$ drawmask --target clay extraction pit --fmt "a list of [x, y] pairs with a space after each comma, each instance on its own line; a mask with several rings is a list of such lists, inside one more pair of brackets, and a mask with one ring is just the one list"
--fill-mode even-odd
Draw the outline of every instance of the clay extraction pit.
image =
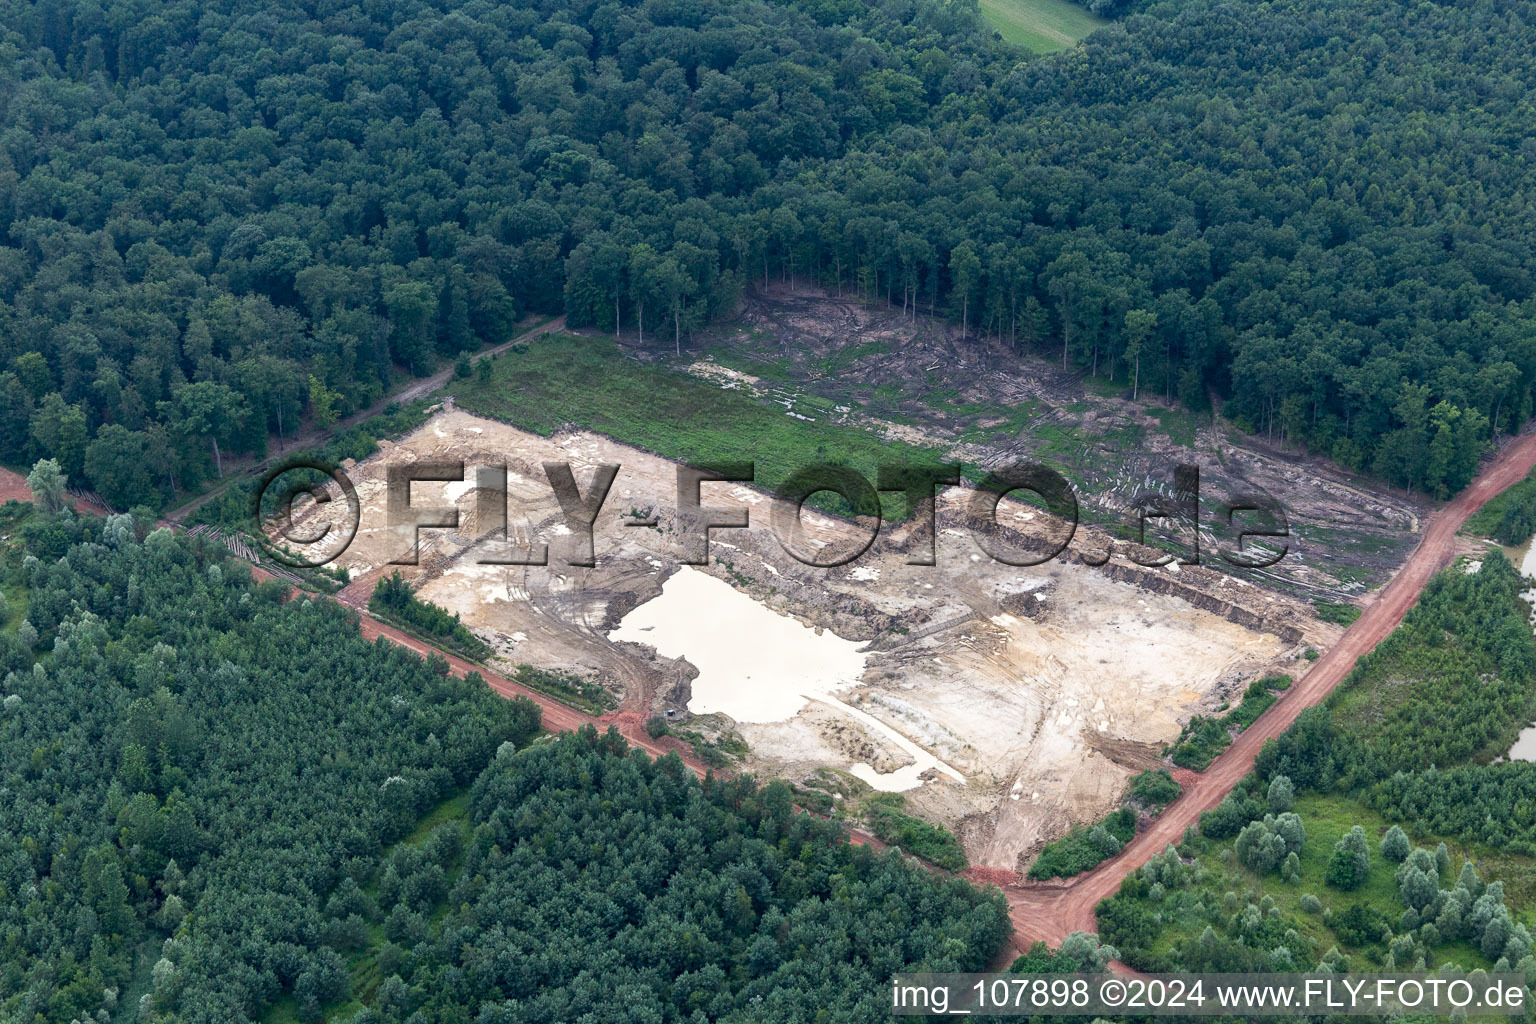
[[[1327, 646], [1338, 634], [1297, 601], [1201, 566], [1142, 568], [1119, 551], [1102, 567], [1080, 561], [1106, 547], [1102, 535], [1080, 528], [1066, 552], [1036, 567], [1015, 568], [989, 558], [978, 544], [965, 488], [945, 488], [938, 497], [936, 566], [906, 564], [915, 526], [885, 524], [871, 549], [835, 569], [808, 566], [788, 555], [770, 527], [770, 497], [744, 484], [706, 482], [701, 495], [707, 509], [749, 509], [750, 528], [714, 530], [707, 567], [679, 564], [698, 530], [675, 515], [677, 464], [589, 432], [560, 432], [546, 439], [448, 406], [413, 433], [348, 471], [363, 506], [357, 537], [336, 561], [354, 574], [345, 598], [361, 603], [381, 575], [399, 568], [421, 597], [455, 613], [496, 650], [492, 667], [508, 672], [523, 664], [580, 675], [610, 688], [624, 711], [747, 742], [741, 769], [800, 783], [903, 791], [911, 810], [955, 830], [973, 863], [1018, 871], [1041, 843], [1114, 807], [1131, 775], [1152, 765], [1191, 714], [1208, 710], [1266, 671], [1300, 672], [1302, 649]], [[464, 462], [464, 482], [416, 482], [411, 491], [413, 507], [457, 507], [457, 529], [421, 529], [418, 565], [390, 565], [412, 532], [386, 529], [386, 466], [441, 460]], [[621, 466], [593, 528], [594, 567], [567, 564], [582, 539], [568, 527], [543, 468], [545, 462], [567, 462], [583, 490], [601, 462]], [[1053, 537], [1060, 526], [1036, 508], [1006, 498], [998, 508], [998, 537]], [[483, 517], [475, 466], [507, 465], [507, 529]], [[846, 541], [859, 527], [806, 508], [800, 538], [812, 550]], [[548, 544], [548, 566], [499, 564], [532, 543]], [[300, 522], [309, 526], [346, 506], [336, 501], [303, 509]]]

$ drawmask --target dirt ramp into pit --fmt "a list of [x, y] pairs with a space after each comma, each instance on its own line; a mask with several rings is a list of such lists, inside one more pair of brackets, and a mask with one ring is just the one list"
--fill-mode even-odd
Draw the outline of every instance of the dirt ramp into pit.
[[[1036, 508], [1004, 499], [990, 528], [973, 523], [970, 491], [949, 488], [938, 499], [937, 565], [912, 567], [899, 543], [905, 526], [887, 525], [878, 543], [853, 563], [831, 569], [808, 567], [786, 554], [768, 526], [767, 496], [748, 487], [710, 485], [708, 506], [751, 510], [753, 529], [714, 531], [708, 574], [776, 613], [860, 644], [869, 656], [861, 676], [835, 692], [839, 707], [814, 703], [778, 722], [734, 724], [750, 747], [741, 769], [803, 781], [827, 770], [848, 778], [858, 764], [889, 776], [914, 763], [908, 743], [964, 778], [920, 773], [906, 793], [913, 811], [959, 830], [974, 863], [1013, 870], [1039, 843], [1111, 809], [1146, 755], [1174, 739], [1189, 715], [1203, 712], [1290, 653], [1308, 633], [1306, 606], [1203, 567], [1147, 569], [1130, 562], [1123, 543], [1107, 566], [1092, 564], [1110, 542], [1095, 528], [1081, 527], [1068, 550], [1033, 567], [1014, 567], [986, 557], [977, 537], [1048, 553], [1065, 531]], [[417, 431], [355, 468], [365, 520], [343, 563], [366, 573], [384, 564], [391, 536], [383, 524], [385, 466], [414, 460], [463, 460], [470, 471], [462, 484], [417, 484], [423, 505], [456, 504], [461, 514], [458, 529], [422, 531], [421, 564], [409, 572], [429, 599], [493, 642], [501, 667], [522, 663], [599, 680], [623, 695], [623, 709], [643, 716], [671, 713], [679, 728], [690, 728], [687, 706], [701, 677], [685, 651], [662, 654], [643, 640], [618, 643], [609, 635], [627, 615], [650, 603], [678, 570], [689, 532], [676, 518], [676, 464], [584, 431], [543, 437], [446, 409]], [[622, 466], [595, 528], [596, 567], [568, 566], [569, 535], [540, 464], [568, 460], [582, 482], [599, 462]], [[511, 543], [547, 543], [549, 566], [507, 566], [486, 561], [500, 525], [479, 515], [472, 467], [494, 461], [507, 463]], [[851, 526], [807, 510], [813, 540], [838, 541]], [[655, 527], [635, 527], [636, 513], [655, 509]]]

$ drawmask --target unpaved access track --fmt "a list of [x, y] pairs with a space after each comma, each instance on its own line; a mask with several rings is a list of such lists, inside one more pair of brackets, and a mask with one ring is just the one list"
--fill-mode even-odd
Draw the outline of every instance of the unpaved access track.
[[[1116, 857], [1067, 882], [1022, 883], [1008, 880], [1005, 872], [992, 870], [979, 880], [1000, 882], [1010, 906], [1015, 945], [1022, 949], [1036, 939], [1056, 944], [1072, 930], [1094, 931], [1096, 903], [1117, 890], [1121, 880], [1169, 844], [1178, 842], [1186, 828], [1196, 824], [1201, 813], [1214, 807], [1250, 769], [1264, 741], [1283, 732], [1304, 709], [1321, 702], [1354, 666], [1358, 659], [1382, 641], [1402, 620], [1428, 581], [1449, 563], [1457, 549], [1457, 531], [1490, 498], [1525, 477], [1536, 463], [1536, 431], [1510, 440], [1468, 488], [1430, 518], [1417, 547], [1383, 590], [1363, 603], [1363, 614], [1290, 690], [1201, 774], [1179, 773], [1186, 790], [1147, 830], [1133, 839]], [[656, 756], [676, 748], [651, 741], [644, 733], [642, 716], [631, 711], [591, 717], [490, 671], [442, 653], [378, 621], [358, 607], [361, 627], [367, 637], [381, 636], [418, 652], [444, 654], [456, 675], [478, 672], [494, 690], [507, 696], [525, 695], [540, 705], [546, 729], [564, 731], [591, 724], [600, 728], [613, 723], [630, 742]], [[13, 489], [25, 486], [17, 475], [0, 470], [0, 478]], [[685, 750], [678, 751], [695, 771], [703, 767]], [[869, 841], [855, 832], [854, 841]]]
[[[898, 526], [849, 567], [814, 568], [791, 557], [775, 536], [764, 492], [719, 487], [710, 502], [751, 512], [756, 526], [713, 538], [713, 598], [678, 596], [695, 574], [681, 565], [684, 530], [675, 515], [676, 463], [602, 435], [570, 429], [543, 436], [446, 406], [420, 427], [349, 470], [361, 504], [355, 537], [337, 559], [353, 576], [341, 598], [357, 607], [413, 537], [388, 526], [386, 469], [425, 460], [463, 462], [464, 480], [423, 486], [418, 501], [459, 509], [458, 525], [419, 537], [419, 557], [400, 570], [423, 598], [458, 616], [497, 652], [486, 665], [515, 678], [518, 664], [581, 675], [604, 686], [641, 720], [658, 715], [710, 740], [730, 729], [747, 745], [743, 770], [857, 798], [870, 786], [902, 786], [913, 812], [954, 829], [973, 864], [1020, 872], [1037, 845], [1115, 808], [1131, 775], [1148, 767], [1179, 734], [1180, 718], [1211, 707], [1255, 677], [1294, 670], [1305, 647], [1330, 648], [1343, 629], [1314, 622], [1310, 607], [1199, 566], [1153, 570], [1122, 557], [1099, 569], [1071, 559], [1105, 549], [1109, 539], [1089, 527], [1075, 532], [1069, 557], [1023, 568], [987, 559], [976, 542], [970, 496], [960, 488], [937, 496], [936, 565], [910, 567]], [[563, 566], [563, 516], [541, 468], [550, 461], [572, 463], [579, 480], [597, 464], [620, 466], [608, 510], [594, 522], [595, 567]], [[773, 668], [788, 651], [811, 659], [816, 627], [862, 646], [859, 665], [843, 665], [835, 703], [806, 697], [794, 674]], [[537, 538], [551, 545], [550, 565], [521, 567], [493, 562], [504, 543], [495, 513], [483, 521], [477, 466], [506, 466], [506, 536], [518, 546]], [[685, 626], [721, 606], [775, 611], [771, 624], [794, 623], [781, 643], [761, 646], [754, 627], [717, 623], [712, 634]], [[1055, 532], [1023, 504], [1005, 502], [999, 526], [1038, 538]], [[680, 634], [661, 645], [647, 628], [614, 637], [631, 614], [659, 616]], [[851, 526], [815, 515], [806, 524], [836, 543]], [[647, 507], [659, 516], [655, 529], [634, 530], [624, 510]], [[747, 675], [786, 702], [760, 706], [741, 683]], [[345, 503], [326, 501], [299, 513], [338, 523]], [[954, 770], [925, 778], [916, 761], [930, 757]], [[727, 650], [710, 647], [720, 629], [741, 634]]]
[[650, 740], [643, 730], [643, 723], [639, 715], [611, 712], [602, 716], [591, 716], [498, 674], [419, 641], [373, 617], [361, 608], [354, 608], [358, 615], [363, 636], [371, 640], [381, 636], [393, 643], [408, 648], [425, 657], [434, 654], [446, 659], [453, 674], [463, 677], [472, 672], [479, 674], [493, 690], [505, 697], [524, 696], [540, 707], [542, 727], [551, 732], [575, 731], [590, 724], [601, 731], [613, 724], [629, 743], [658, 758], [674, 750], [701, 778], [707, 769], [682, 744], [666, 745]]
[[1457, 548], [1457, 531], [1486, 501], [1525, 477], [1536, 463], [1536, 433], [1527, 433], [1507, 443], [1472, 484], [1431, 518], [1418, 546], [1389, 584], [1365, 606], [1362, 614], [1295, 687], [1289, 690], [1204, 771], [1185, 783], [1184, 793], [1159, 816], [1148, 830], [1132, 839], [1118, 855], [1064, 884], [1047, 882], [1003, 885], [1015, 930], [1013, 943], [1022, 951], [1035, 939], [1054, 945], [1072, 931], [1095, 931], [1095, 905], [1117, 890], [1122, 879], [1170, 844], [1178, 844], [1186, 828], [1197, 824], [1200, 813], [1213, 808], [1247, 774], [1264, 742], [1284, 732], [1302, 711], [1321, 702], [1354, 667], [1358, 659], [1376, 646], [1401, 622], [1431, 578], [1450, 562]]
[[[1367, 605], [1359, 618], [1309, 672], [1202, 773], [1179, 772], [1185, 792], [1115, 857], [1065, 883], [1002, 883], [1014, 927], [1013, 944], [1022, 952], [1036, 939], [1056, 945], [1071, 931], [1095, 931], [1095, 906], [1116, 891], [1122, 879], [1168, 845], [1177, 843], [1201, 813], [1214, 807], [1247, 774], [1264, 742], [1284, 732], [1302, 711], [1321, 702], [1351, 670], [1359, 658], [1374, 648], [1401, 622], [1431, 578], [1450, 562], [1457, 548], [1457, 534], [1463, 523], [1489, 499], [1525, 477], [1536, 463], [1536, 431], [1511, 440], [1472, 484], [1431, 518], [1417, 548], [1386, 588]], [[609, 714], [598, 718], [580, 712], [489, 671], [432, 648], [375, 619], [361, 608], [356, 608], [365, 637], [381, 636], [423, 654], [439, 653], [457, 676], [477, 671], [493, 689], [505, 696], [524, 695], [540, 705], [545, 728], [555, 732], [614, 723], [629, 742], [657, 756], [666, 752], [644, 735], [638, 715]], [[703, 775], [703, 767], [684, 750], [678, 751], [691, 768]], [[871, 843], [873, 838], [856, 832], [854, 842]]]
[[[417, 639], [375, 618], [357, 602], [338, 595], [334, 599], [350, 608], [358, 615], [360, 630], [365, 638], [372, 640], [380, 637], [425, 657], [436, 655], [445, 659], [452, 673], [461, 678], [475, 672], [497, 693], [508, 698], [523, 696], [540, 706], [542, 728], [552, 732], [576, 731], [588, 724], [602, 731], [611, 725], [618, 729], [629, 743], [656, 757], [675, 751], [695, 773], [702, 777], [707, 770], [685, 745], [675, 740], [652, 741], [644, 732], [642, 719], [639, 715], [613, 712], [600, 716], [592, 716], [511, 680], [480, 665], [476, 665]], [[251, 566], [252, 575], [259, 581], [278, 579], [258, 566]]]

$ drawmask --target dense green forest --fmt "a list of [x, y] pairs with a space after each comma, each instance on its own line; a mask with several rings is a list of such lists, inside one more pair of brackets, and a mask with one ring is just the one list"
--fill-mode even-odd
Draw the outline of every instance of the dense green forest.
[[1531, 160], [1524, 84], [1536, 75], [1532, 3], [1419, 4], [1193, 0], [1154, 5], [1061, 54], [1032, 57], [994, 38], [970, 3], [915, 0], [412, 2], [383, 6], [171, 2], [149, 10], [124, 0], [88, 5], [6, 0], [0, 21], [0, 458], [51, 456], [123, 508], [200, 485], [230, 453], [259, 452], [309, 415], [322, 421], [381, 397], [394, 378], [504, 335], [520, 312], [558, 312], [664, 347], [732, 306], [750, 282], [791, 278], [949, 316], [966, 327], [1195, 406], [1217, 393], [1235, 422], [1401, 483], [1445, 494], [1468, 481], [1483, 440], [1532, 412]]
[[[466, 353], [506, 337], [523, 316], [560, 314], [665, 357], [757, 289], [814, 287], [949, 320], [963, 332], [1199, 410], [1216, 401], [1238, 427], [1441, 497], [1467, 484], [1488, 441], [1536, 412], [1536, 155], [1528, 83], [1536, 79], [1536, 2], [1089, 0], [1092, 11], [1125, 19], [1063, 54], [1031, 56], [997, 38], [972, 0], [403, 0], [394, 4], [0, 0], [0, 462], [48, 460], [138, 518], [7, 507], [0, 533], [0, 1019], [248, 1022], [280, 1006], [308, 1022], [341, 1009], [358, 1022], [885, 1020], [881, 983], [897, 968], [979, 969], [1009, 928], [1000, 895], [848, 844], [837, 826], [795, 813], [784, 785], [696, 778], [674, 757], [651, 762], [610, 733], [537, 739], [538, 711], [387, 644], [367, 644], [346, 608], [255, 583], [212, 544], [147, 529], [152, 510], [223, 475], [226, 463], [378, 402], [404, 381], [450, 363], [483, 403], [518, 368], [486, 364], [473, 385]], [[1518, 575], [1494, 552], [1477, 573], [1440, 575], [1402, 625], [1322, 707], [1303, 714], [1176, 854], [1156, 858], [1099, 909], [1104, 936], [1133, 966], [1228, 969], [1464, 964], [1536, 971], [1530, 934], [1509, 909], [1536, 892], [1536, 765], [1482, 763], [1531, 713], [1536, 660]], [[1136, 826], [1126, 809], [1053, 847], [1040, 872], [1067, 875], [1116, 850]], [[879, 834], [956, 868], [964, 852], [889, 799], [871, 810]], [[1180, 763], [1202, 764], [1275, 698], [1262, 680], [1227, 719], [1195, 723]], [[386, 586], [392, 614], [469, 648], [462, 625]], [[420, 403], [331, 441], [330, 453], [367, 454], [379, 434], [420, 421]], [[1536, 499], [1525, 486], [1500, 505], [1494, 532], [1512, 541], [1536, 529]], [[1082, 964], [1108, 954], [1081, 937], [1041, 963]], [[204, 512], [219, 523], [242, 512], [248, 491], [236, 487]], [[610, 339], [595, 339], [584, 358], [625, 357]], [[650, 410], [604, 377], [609, 402]]]
[[451, 678], [440, 658], [428, 663], [401, 648], [364, 641], [350, 612], [326, 600], [284, 602], [280, 584], [253, 585], [246, 568], [217, 551], [155, 530], [141, 541], [126, 515], [104, 521], [35, 513], [21, 528], [35, 549], [64, 538], [64, 557], [8, 551], [7, 572], [26, 587], [26, 623], [0, 636], [5, 662], [0, 720], [0, 960], [0, 1018], [66, 1022], [141, 996], [137, 1019], [242, 1020], [284, 989], [329, 993], [343, 980], [340, 956], [323, 941], [322, 900], [346, 877], [367, 870], [381, 845], [409, 831], [423, 809], [472, 782], [503, 743], [526, 744], [538, 729], [539, 713], [530, 702], [502, 700], [476, 679]]
[[470, 804], [471, 832], [452, 887], [443, 886], [442, 864], [409, 852], [386, 861], [373, 917], [383, 922], [390, 947], [376, 954], [396, 970], [377, 987], [363, 1021], [478, 1020], [510, 1024], [571, 1020], [625, 1024], [634, 1021], [881, 1021], [889, 1018], [888, 976], [900, 970], [980, 971], [1009, 931], [1002, 896], [845, 842], [840, 827], [793, 810], [791, 789], [779, 781], [760, 789], [749, 779], [699, 781], [674, 755], [657, 761], [627, 748], [615, 732], [602, 737], [589, 727], [511, 758], [498, 758], [475, 783]]
[[1536, 764], [1485, 764], [1530, 717], [1536, 683], [1536, 651], [1520, 594], [1527, 584], [1496, 550], [1472, 574], [1453, 568], [1435, 578], [1399, 628], [1361, 663], [1324, 705], [1304, 712], [1282, 736], [1265, 744], [1252, 772], [1187, 836], [1177, 857], [1171, 850], [1125, 880], [1119, 894], [1099, 904], [1100, 931], [1128, 963], [1145, 969], [1236, 970], [1307, 970], [1318, 964], [1357, 969], [1419, 969], [1453, 961], [1469, 968], [1518, 968], [1536, 983], [1530, 932], [1521, 921], [1536, 885], [1536, 822], [1530, 809], [1536, 788]]
[[[256, 584], [215, 545], [137, 529], [128, 515], [88, 520], [13, 504], [4, 509], [3, 582], [26, 613], [0, 629], [0, 1004], [2, 1020], [248, 1021], [281, 1003], [305, 1021], [350, 1004], [368, 1021], [403, 1021], [420, 1010], [439, 1020], [637, 1020], [804, 1020], [835, 1004], [835, 1020], [880, 1020], [885, 974], [912, 965], [971, 971], [989, 961], [1009, 929], [1000, 895], [849, 844], [839, 826], [796, 812], [782, 783], [758, 789], [749, 779], [699, 782], [675, 756], [653, 763], [610, 732], [533, 745], [540, 714], [531, 702], [499, 698], [476, 676], [453, 678], [442, 661], [362, 638], [351, 612], [333, 601], [289, 596], [279, 583]], [[467, 799], [472, 818], [407, 843], [430, 810]]]

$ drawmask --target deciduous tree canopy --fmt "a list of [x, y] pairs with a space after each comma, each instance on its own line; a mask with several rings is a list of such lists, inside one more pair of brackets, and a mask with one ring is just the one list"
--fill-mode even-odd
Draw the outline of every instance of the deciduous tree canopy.
[[13, 85], [0, 100], [0, 452], [13, 460], [50, 456], [124, 506], [217, 474], [222, 453], [260, 451], [269, 432], [290, 433], [309, 402], [323, 420], [381, 395], [394, 365], [416, 374], [482, 340], [501, 338], [518, 312], [541, 309], [667, 343], [731, 304], [752, 279], [792, 276], [946, 313], [969, 329], [1041, 345], [1062, 360], [1198, 406], [1215, 391], [1238, 422], [1409, 486], [1446, 494], [1466, 484], [1483, 441], [1529, 417], [1536, 359], [1532, 330], [1532, 168], [1524, 87], [1536, 74], [1529, 2], [1492, 7], [1277, 0], [1238, 7], [1216, 0], [1158, 4], [1066, 52], [1031, 60], [994, 38], [969, 4], [927, 0], [647, 3], [553, 0], [335, 7], [175, 0], [147, 14], [125, 0], [87, 4], [0, 2], [0, 65]]

